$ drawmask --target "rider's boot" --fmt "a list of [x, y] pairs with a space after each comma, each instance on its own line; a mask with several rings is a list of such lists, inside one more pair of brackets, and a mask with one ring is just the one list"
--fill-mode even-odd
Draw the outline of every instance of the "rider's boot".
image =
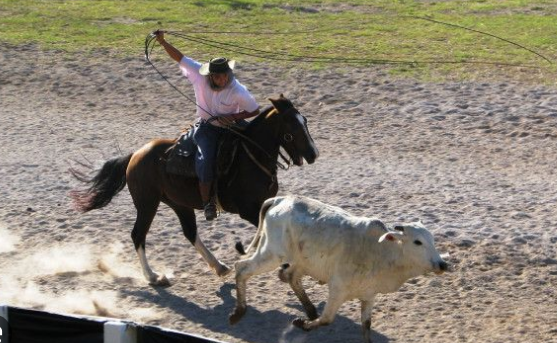
[[199, 182], [199, 188], [202, 201], [204, 208], [204, 212], [205, 216], [208, 221], [214, 220], [217, 216], [216, 202], [214, 197], [211, 193], [211, 189], [212, 183], [210, 182]]

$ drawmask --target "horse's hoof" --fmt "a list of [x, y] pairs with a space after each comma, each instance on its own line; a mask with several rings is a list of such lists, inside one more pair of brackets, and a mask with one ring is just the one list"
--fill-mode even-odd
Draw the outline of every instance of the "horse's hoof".
[[217, 275], [222, 278], [224, 278], [231, 274], [231, 273], [233, 270], [233, 269], [224, 264], [221, 264], [219, 268], [216, 271]]
[[238, 322], [239, 322], [246, 312], [246, 308], [236, 308], [234, 312], [229, 316], [229, 321], [230, 325], [234, 325]]
[[296, 318], [292, 323], [295, 327], [299, 328], [305, 331], [310, 331], [310, 329], [306, 327], [307, 321], [306, 319], [300, 318]]
[[150, 285], [160, 287], [167, 287], [171, 285], [169, 279], [165, 276], [167, 275], [156, 275], [149, 283]]

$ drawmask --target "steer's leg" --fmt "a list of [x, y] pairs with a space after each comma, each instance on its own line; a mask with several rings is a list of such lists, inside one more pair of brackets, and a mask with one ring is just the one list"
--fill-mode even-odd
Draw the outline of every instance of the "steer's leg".
[[314, 320], [307, 320], [299, 318], [293, 321], [293, 325], [307, 331], [314, 329], [320, 326], [327, 325], [333, 322], [335, 317], [336, 313], [345, 300], [345, 298], [340, 288], [332, 286], [332, 282], [329, 286], [329, 295], [327, 303], [321, 316]]
[[303, 287], [302, 282], [302, 275], [297, 273], [293, 273], [289, 279], [289, 283], [292, 289], [302, 304], [307, 315], [310, 320], [313, 320], [318, 318], [317, 310], [307, 295]]
[[372, 311], [374, 300], [373, 298], [366, 300], [361, 300], [361, 319], [364, 338], [364, 342], [371, 343], [371, 321]]
[[[229, 317], [230, 324], [236, 324], [242, 317], [245, 314], [247, 306], [246, 299], [246, 285], [249, 278], [256, 275], [271, 271], [280, 265], [281, 259], [276, 255], [271, 253], [265, 249], [265, 246], [262, 241], [263, 248], [260, 246], [253, 256], [249, 259], [240, 261], [235, 264], [236, 276], [237, 303], [234, 312]], [[261, 238], [264, 241], [264, 237]]]

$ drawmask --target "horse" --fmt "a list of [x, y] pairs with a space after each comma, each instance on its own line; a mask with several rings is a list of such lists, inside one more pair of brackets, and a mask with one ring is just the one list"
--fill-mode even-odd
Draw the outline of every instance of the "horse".
[[[141, 264], [143, 275], [150, 284], [156, 286], [167, 286], [171, 284], [165, 275], [154, 272], [148, 264], [145, 248], [146, 237], [161, 202], [170, 207], [178, 216], [183, 233], [209, 266], [219, 276], [224, 277], [232, 271], [230, 267], [218, 260], [205, 246], [197, 234], [196, 216], [194, 210], [203, 208], [196, 177], [186, 177], [168, 173], [165, 168], [167, 151], [177, 141], [172, 139], [154, 139], [133, 153], [108, 160], [93, 177], [73, 170], [72, 174], [80, 181], [88, 185], [88, 188], [74, 190], [70, 194], [77, 209], [82, 212], [103, 208], [127, 185], [137, 212], [137, 216], [131, 235], [133, 243]], [[258, 228], [259, 223], [259, 211], [264, 201], [276, 195], [278, 191], [277, 168], [281, 146], [295, 166], [302, 166], [304, 159], [311, 165], [318, 158], [319, 152], [309, 132], [306, 119], [282, 93], [278, 99], [269, 99], [272, 104], [249, 122], [240, 135], [240, 147], [236, 151], [231, 171], [218, 177], [216, 181], [216, 193], [219, 205], [224, 211], [236, 214]]]

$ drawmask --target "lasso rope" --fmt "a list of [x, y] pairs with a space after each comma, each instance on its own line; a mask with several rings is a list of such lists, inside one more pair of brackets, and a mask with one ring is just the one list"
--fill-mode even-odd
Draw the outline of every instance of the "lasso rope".
[[[208, 110], [201, 106], [193, 99], [180, 90], [155, 66], [150, 57], [156, 43], [156, 39], [158, 30], [148, 34], [145, 40], [145, 59], [164, 80], [175, 90], [187, 100], [211, 116], [211, 120], [215, 120], [219, 117], [208, 111]], [[283, 159], [286, 164], [286, 166], [277, 160], [275, 161], [269, 153], [255, 141], [237, 130], [231, 125], [226, 125], [224, 128], [245, 140], [263, 152], [268, 159], [273, 160], [277, 167], [284, 170], [288, 169], [291, 160], [287, 159], [279, 150], [279, 156]]]
[[517, 63], [496, 62], [486, 61], [471, 61], [425, 60], [399, 60], [360, 58], [328, 57], [320, 56], [298, 55], [258, 49], [239, 45], [205, 38], [199, 38], [191, 35], [176, 31], [165, 31], [165, 33], [187, 41], [191, 41], [197, 43], [242, 55], [268, 60], [292, 62], [317, 63], [353, 64], [368, 65], [406, 65], [429, 64], [466, 64], [489, 65], [530, 68], [539, 69], [539, 67]]
[[[284, 35], [305, 34], [319, 32], [319, 30], [307, 31], [269, 32], [205, 31], [197, 31], [187, 34], [177, 31], [161, 31], [181, 39], [201, 44], [218, 49], [252, 57], [268, 60], [292, 62], [349, 64], [370, 65], [407, 65], [430, 64], [464, 64], [489, 65], [538, 69], [540, 67], [516, 63], [481, 61], [470, 61], [466, 60], [460, 61], [436, 60], [398, 60], [363, 58], [330, 57], [320, 56], [298, 55], [258, 49], [220, 41], [192, 36], [191, 34], [230, 34], [253, 35]], [[158, 30], [147, 35], [145, 42], [145, 59], [166, 82], [183, 97], [209, 115], [213, 119], [218, 117], [201, 106], [193, 99], [177, 88], [153, 63], [150, 58], [156, 42]], [[489, 36], [500, 40], [530, 52], [552, 64], [551, 60], [536, 51], [519, 44], [493, 34], [470, 28], [424, 17], [414, 16], [407, 16], [409, 18], [427, 21], [434, 23], [461, 29]], [[231, 127], [225, 127], [260, 149], [269, 157], [269, 154], [256, 143], [241, 133]]]
[[495, 35], [490, 33], [470, 28], [454, 24], [428, 18], [424, 17], [414, 16], [410, 16], [410, 18], [414, 18], [416, 19], [423, 20], [456, 28], [467, 30], [473, 32], [478, 33], [492, 37], [498, 39], [515, 46], [528, 51], [540, 57], [546, 61], [550, 64], [553, 64], [551, 60], [537, 52], [531, 49], [517, 43], [513, 42], [509, 40]]

